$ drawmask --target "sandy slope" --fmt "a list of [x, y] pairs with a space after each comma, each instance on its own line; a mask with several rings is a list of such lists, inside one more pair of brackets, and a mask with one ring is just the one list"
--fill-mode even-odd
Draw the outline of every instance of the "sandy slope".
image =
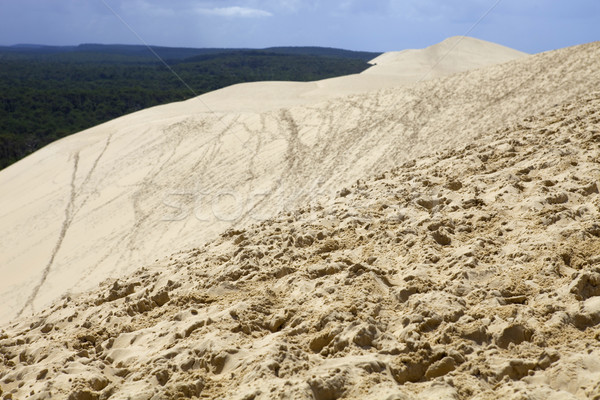
[[[261, 83], [235, 86], [188, 101], [145, 110], [60, 140], [0, 172], [0, 294], [3, 299], [0, 309], [0, 321], [6, 321], [20, 312], [30, 313], [69, 291], [94, 287], [102, 280], [125, 273], [172, 252], [205, 243], [234, 222], [243, 224], [271, 216], [283, 208], [293, 207], [318, 192], [333, 191], [367, 173], [389, 167], [399, 161], [429, 151], [430, 147], [465, 140], [475, 129], [460, 133], [451, 130], [461, 127], [468, 120], [487, 127], [528, 108], [529, 88], [545, 86], [548, 75], [537, 76], [539, 68], [546, 68], [543, 57], [437, 83], [421, 84], [411, 88], [377, 91], [383, 85], [406, 83], [406, 57], [395, 79], [389, 75], [364, 74], [313, 83]], [[445, 65], [454, 72], [455, 51], [462, 55], [461, 68], [472, 68], [510, 58], [523, 58], [523, 54], [489, 43], [467, 38], [456, 38], [430, 48], [411, 52], [415, 62], [425, 59], [436, 68]], [[472, 118], [494, 98], [499, 101], [491, 118]], [[557, 101], [579, 92], [581, 84], [562, 94], [553, 94], [547, 101]], [[572, 80], [567, 77], [549, 82], [548, 91], [554, 91]], [[412, 71], [410, 80], [423, 79], [425, 71]], [[585, 70], [587, 61], [580, 59], [572, 69]], [[448, 50], [446, 59], [436, 62], [440, 48]], [[462, 122], [455, 117], [458, 110], [465, 111]], [[352, 96], [338, 97], [353, 92], [363, 92]], [[477, 52], [465, 53], [472, 46]], [[443, 126], [445, 135], [437, 134]]]
[[[228, 230], [215, 241], [145, 267], [125, 279], [108, 281], [95, 291], [62, 300], [35, 317], [21, 318], [0, 332], [0, 382], [3, 392], [33, 399], [173, 399], [177, 398], [330, 400], [335, 399], [600, 399], [600, 194], [600, 91], [590, 91], [557, 105], [545, 107], [516, 122], [498, 123], [494, 129], [481, 131], [471, 142], [405, 163], [340, 190], [332, 199], [299, 208], [245, 229]], [[597, 43], [545, 56], [570, 63], [598, 51]]]
[[324, 102], [260, 112], [207, 112], [202, 99], [145, 110], [56, 142], [0, 173], [1, 201], [0, 229], [3, 239], [0, 245], [0, 292], [4, 298], [0, 317], [5, 321], [21, 310], [28, 314], [69, 291], [91, 288], [104, 279], [127, 272], [172, 252], [205, 243], [233, 222], [242, 224], [259, 220], [306, 201], [318, 193], [332, 192], [366, 174], [375, 173], [441, 146], [464, 143], [473, 136], [585, 92], [599, 79], [594, 63], [598, 52], [597, 44], [530, 57], [404, 88], [396, 88], [328, 100]]

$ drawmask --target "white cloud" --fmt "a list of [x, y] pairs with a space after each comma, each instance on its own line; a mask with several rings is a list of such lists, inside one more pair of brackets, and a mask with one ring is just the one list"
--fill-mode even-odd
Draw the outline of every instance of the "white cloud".
[[210, 15], [226, 17], [238, 17], [249, 18], [266, 17], [270, 17], [274, 15], [267, 11], [251, 8], [232, 6], [233, 7], [213, 8], [197, 8], [196, 12], [206, 15]]

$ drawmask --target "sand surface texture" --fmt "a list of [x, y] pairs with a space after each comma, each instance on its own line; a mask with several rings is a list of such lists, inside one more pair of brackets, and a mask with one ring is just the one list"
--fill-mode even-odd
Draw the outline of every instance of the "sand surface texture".
[[[435, 77], [417, 77], [403, 85], [403, 74], [386, 89], [366, 84], [355, 93], [302, 97], [302, 93], [275, 90], [278, 83], [233, 87], [188, 101], [141, 111], [56, 142], [0, 172], [0, 322], [0, 397], [18, 399], [297, 399], [600, 399], [600, 67], [600, 42], [529, 56], [469, 38], [457, 42], [453, 39], [428, 49], [387, 55], [389, 64], [405, 65], [408, 53], [417, 63], [427, 59]], [[444, 46], [448, 49], [442, 62], [430, 55]], [[241, 93], [227, 107], [226, 90]], [[388, 70], [384, 55], [374, 68]], [[484, 49], [490, 50], [488, 66], [482, 61]], [[475, 54], [458, 69], [454, 64]], [[272, 103], [259, 104], [273, 92]]]
[[[153, 399], [200, 398], [223, 399], [389, 399], [600, 399], [600, 169], [600, 92], [591, 90], [514, 122], [500, 123], [463, 144], [412, 160], [342, 188], [332, 198], [314, 202], [246, 228], [228, 230], [213, 241], [142, 268], [126, 278], [107, 280], [95, 291], [63, 299], [34, 317], [21, 318], [0, 332], [0, 388], [18, 399]], [[563, 59], [566, 66], [599, 48], [593, 44], [540, 57]]]
[[[174, 252], [201, 245], [232, 225], [238, 226], [262, 220], [298, 206], [321, 192], [333, 192], [367, 174], [385, 170], [408, 158], [427, 153], [440, 146], [462, 142], [532, 108], [561, 101], [589, 87], [594, 59], [572, 59], [573, 64], [552, 66], [556, 57], [531, 59], [518, 52], [494, 44], [468, 38], [453, 38], [427, 49], [405, 53], [411, 56], [390, 56], [390, 67], [399, 63], [397, 81], [388, 75], [364, 74], [313, 83], [258, 83], [234, 86], [189, 101], [157, 107], [129, 115], [56, 142], [0, 172], [0, 298], [0, 323], [39, 310], [65, 293], [92, 288], [107, 277], [117, 277]], [[482, 66], [487, 57], [489, 63], [516, 57], [523, 61], [442, 81], [414, 82], [433, 71], [434, 75]], [[378, 90], [384, 83], [390, 86], [408, 81], [404, 68], [412, 57], [424, 69], [411, 71], [413, 86]], [[575, 86], [572, 77], [576, 70], [583, 81]], [[456, 54], [463, 55], [461, 64], [456, 66]], [[444, 59], [435, 58], [439, 54], [448, 54]], [[343, 97], [347, 92], [363, 92]], [[383, 68], [385, 61], [373, 68]]]

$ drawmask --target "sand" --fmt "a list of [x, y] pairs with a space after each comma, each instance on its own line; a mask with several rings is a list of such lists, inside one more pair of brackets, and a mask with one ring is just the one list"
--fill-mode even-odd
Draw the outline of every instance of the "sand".
[[0, 328], [0, 391], [14, 398], [125, 399], [217, 398], [246, 399], [393, 399], [600, 398], [599, 328], [600, 318], [599, 136], [600, 102], [599, 42], [532, 56], [403, 85], [275, 108], [236, 111], [208, 112], [198, 100], [158, 107], [127, 116], [52, 144], [0, 173], [0, 186], [10, 194], [0, 197], [2, 229], [3, 318], [9, 322]]
[[425, 49], [412, 49], [395, 52], [387, 52], [369, 62], [375, 65], [362, 73], [366, 75], [386, 76], [395, 80], [404, 79], [408, 82], [419, 81], [434, 77], [444, 76], [490, 65], [503, 63], [524, 57], [526, 54], [497, 44], [465, 37], [459, 36], [449, 38], [440, 43], [436, 44]]
[[424, 49], [414, 49], [395, 52], [387, 52], [369, 62], [374, 65], [362, 73], [312, 82], [268, 82], [246, 83], [232, 86], [206, 94], [200, 97], [205, 106], [214, 112], [239, 112], [243, 111], [258, 112], [316, 103], [345, 96], [360, 94], [402, 86], [406, 87], [422, 81], [519, 59], [528, 56], [525, 53], [489, 42], [467, 37], [456, 36]]
[[596, 399], [600, 397], [600, 198], [598, 187], [600, 152], [600, 91], [573, 99], [474, 139], [469, 143], [415, 159], [376, 176], [361, 179], [329, 198], [243, 229], [229, 229], [207, 245], [180, 252], [120, 279], [109, 279], [94, 291], [63, 299], [34, 317], [22, 318], [4, 328], [0, 336], [1, 388], [15, 398], [51, 399], [174, 399], [178, 398], [253, 399]]
[[[438, 96], [446, 96], [449, 107], [434, 126], [423, 130], [422, 141], [438, 126], [446, 126], [448, 117], [455, 112], [457, 97], [450, 86], [441, 94], [427, 93], [427, 87], [378, 90], [385, 82], [392, 87], [406, 81], [406, 75], [400, 67], [397, 80], [375, 74], [364, 74], [313, 83], [257, 83], [238, 85], [186, 101], [140, 111], [58, 141], [0, 172], [0, 236], [0, 294], [5, 300], [0, 308], [0, 322], [39, 310], [66, 293], [90, 289], [106, 278], [128, 273], [167, 254], [206, 243], [228, 227], [267, 218], [302, 203], [316, 191], [334, 191], [368, 173], [388, 168], [400, 160], [429, 150], [428, 145], [421, 148], [406, 145], [406, 138], [415, 135], [414, 129], [434, 122], [419, 110], [418, 103], [428, 107], [438, 107]], [[524, 54], [490, 43], [468, 38], [455, 38], [421, 51], [435, 68], [452, 60], [451, 52], [473, 47], [480, 52], [463, 60], [463, 68], [478, 68], [486, 56], [494, 63], [499, 57], [523, 58]], [[441, 46], [451, 51], [441, 63], [436, 63], [431, 52]], [[414, 71], [413, 80], [421, 79], [426, 71]], [[433, 142], [444, 143], [453, 139], [437, 137]], [[470, 102], [482, 94], [472, 93]], [[485, 96], [500, 96], [492, 90]], [[513, 87], [506, 85], [502, 90], [509, 91]], [[412, 51], [416, 59], [421, 53]]]

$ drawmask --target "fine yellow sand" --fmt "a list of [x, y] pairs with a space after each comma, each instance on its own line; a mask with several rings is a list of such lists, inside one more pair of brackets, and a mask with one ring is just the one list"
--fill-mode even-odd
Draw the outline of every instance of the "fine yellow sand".
[[[416, 150], [395, 139], [429, 120], [424, 118], [414, 126], [412, 120], [419, 111], [414, 105], [424, 88], [378, 93], [379, 88], [422, 78], [428, 70], [405, 72], [406, 57], [399, 57], [402, 61], [396, 79], [375, 74], [364, 74], [311, 83], [254, 83], [234, 86], [187, 101], [153, 108], [129, 115], [58, 141], [0, 172], [0, 236], [0, 296], [5, 299], [0, 310], [0, 322], [38, 310], [66, 293], [93, 288], [104, 279], [121, 275], [173, 252], [203, 244], [230, 226], [267, 218], [286, 208], [295, 207], [311, 197], [314, 191], [332, 191], [368, 173], [390, 167]], [[426, 59], [438, 76], [443, 65], [450, 72], [456, 70], [454, 52], [464, 53], [462, 69], [479, 67], [487, 56], [491, 62], [525, 56], [505, 47], [469, 38], [452, 38], [435, 46], [410, 54], [422, 66]], [[449, 55], [438, 62], [435, 56], [443, 50]], [[471, 54], [466, 51], [472, 47], [478, 51]]]
[[[1, 260], [4, 326], [0, 329], [0, 391], [16, 399], [164, 399], [187, 398], [236, 399], [600, 399], [600, 199], [598, 183], [600, 176], [600, 42], [529, 56], [470, 38], [454, 39], [424, 50], [384, 55], [373, 68], [388, 71], [391, 64], [406, 65], [408, 55], [436, 70], [441, 64], [431, 54], [446, 45], [447, 65], [423, 79], [423, 74], [402, 85], [402, 76], [389, 87], [309, 100], [302, 90], [278, 93], [277, 83], [238, 88], [241, 95], [227, 110], [226, 89], [198, 99], [142, 111], [54, 143], [0, 173], [0, 187], [8, 189], [0, 199]], [[255, 105], [272, 92], [273, 104]]]

